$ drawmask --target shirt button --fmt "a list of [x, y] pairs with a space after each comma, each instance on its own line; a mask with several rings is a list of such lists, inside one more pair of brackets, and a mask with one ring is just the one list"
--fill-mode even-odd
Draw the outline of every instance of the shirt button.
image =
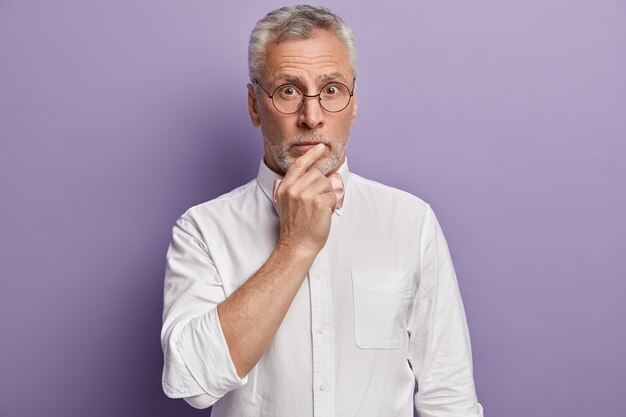
[[325, 327], [323, 326], [319, 326], [318, 329], [318, 333], [323, 334], [325, 331]]
[[325, 391], [327, 387], [327, 384], [325, 383], [321, 383], [319, 387], [319, 388], [321, 391]]
[[319, 271], [315, 274], [315, 278], [318, 280], [321, 280], [323, 277], [323, 273], [320, 271]]

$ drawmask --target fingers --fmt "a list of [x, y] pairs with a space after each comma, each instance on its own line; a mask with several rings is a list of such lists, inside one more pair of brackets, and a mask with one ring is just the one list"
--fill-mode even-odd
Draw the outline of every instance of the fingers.
[[337, 196], [332, 191], [326, 193], [318, 194], [317, 199], [317, 200], [322, 207], [326, 207], [330, 210], [331, 214], [335, 209], [337, 204]]
[[316, 194], [333, 190], [332, 189], [332, 185], [329, 179], [323, 175], [319, 169], [313, 168], [306, 172], [293, 183], [290, 188], [297, 193], [302, 192], [306, 192], [307, 190], [314, 191]]
[[277, 189], [277, 201], [284, 201], [284, 204], [290, 204], [286, 201], [299, 201], [306, 204], [312, 204], [321, 207], [328, 207], [333, 212], [337, 202], [337, 198], [335, 194], [332, 190], [332, 182], [317, 169], [311, 169], [300, 177], [290, 186]]
[[276, 191], [276, 197], [281, 226], [280, 241], [289, 241], [296, 245], [313, 249], [317, 253], [324, 245], [328, 237], [330, 229], [332, 214], [336, 206], [336, 197], [332, 190], [332, 185], [329, 179], [325, 177], [318, 168], [310, 169], [317, 160], [324, 154], [325, 144], [319, 144], [310, 149], [292, 163]]
[[306, 170], [321, 157], [325, 148], [324, 144], [320, 143], [311, 148], [301, 156], [294, 161], [286, 173], [283, 179], [283, 182], [290, 184], [294, 182], [305, 173], [308, 171]]

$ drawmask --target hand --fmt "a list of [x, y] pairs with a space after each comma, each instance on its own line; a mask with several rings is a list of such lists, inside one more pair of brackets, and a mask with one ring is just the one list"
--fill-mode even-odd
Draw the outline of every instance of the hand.
[[326, 145], [318, 144], [296, 159], [286, 173], [276, 192], [276, 196], [281, 227], [279, 245], [284, 245], [296, 250], [303, 250], [312, 255], [316, 255], [324, 246], [329, 234], [332, 216], [338, 199], [333, 192], [330, 180], [316, 167], [309, 169], [323, 154]]

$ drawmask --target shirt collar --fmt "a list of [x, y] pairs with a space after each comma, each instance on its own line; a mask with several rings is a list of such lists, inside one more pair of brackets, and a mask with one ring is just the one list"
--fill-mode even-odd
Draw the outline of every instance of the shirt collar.
[[[275, 179], [282, 179], [283, 176], [271, 170], [266, 164], [263, 158], [261, 158], [257, 178], [256, 178], [259, 185], [271, 204], [273, 204], [273, 188]], [[335, 214], [340, 215], [345, 210], [348, 199], [349, 179], [350, 175], [347, 158], [345, 157], [344, 161], [337, 171], [340, 175], [344, 184], [344, 191], [345, 193], [343, 207], [335, 210]]]

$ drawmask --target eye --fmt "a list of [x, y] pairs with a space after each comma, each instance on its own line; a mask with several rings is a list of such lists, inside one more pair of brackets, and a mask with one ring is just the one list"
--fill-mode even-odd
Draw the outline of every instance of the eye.
[[284, 85], [286, 86], [282, 86], [279, 90], [282, 96], [283, 95], [289, 97], [298, 95], [298, 91], [294, 86], [288, 85]]
[[339, 91], [338, 86], [333, 84], [326, 86], [323, 93], [326, 95], [331, 95], [329, 96], [336, 95]]

